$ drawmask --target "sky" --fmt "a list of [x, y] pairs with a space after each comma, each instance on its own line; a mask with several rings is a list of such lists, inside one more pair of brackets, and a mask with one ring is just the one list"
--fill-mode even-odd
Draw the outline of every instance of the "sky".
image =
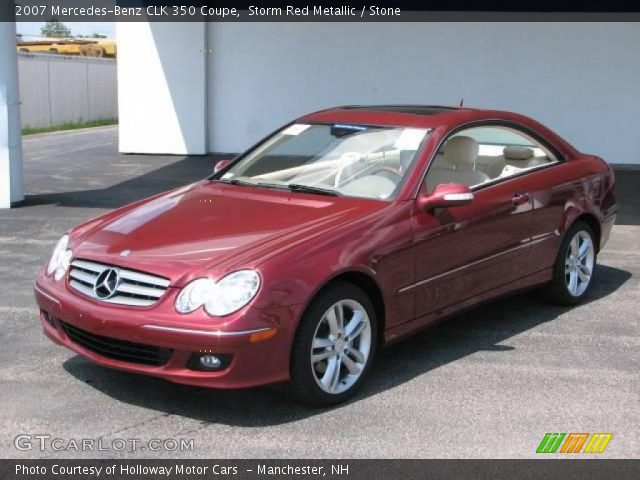
[[[94, 33], [98, 33], [111, 38], [115, 38], [115, 26], [114, 22], [64, 22], [67, 27], [70, 28], [72, 35], [90, 35]], [[16, 22], [16, 27], [17, 33], [22, 34], [25, 39], [30, 39], [29, 37], [41, 35], [40, 29], [44, 24], [44, 22]]]

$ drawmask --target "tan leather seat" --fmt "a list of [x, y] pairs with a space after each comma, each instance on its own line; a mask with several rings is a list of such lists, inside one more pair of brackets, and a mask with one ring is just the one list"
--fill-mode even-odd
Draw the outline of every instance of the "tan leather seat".
[[505, 160], [505, 165], [500, 176], [503, 177], [508, 177], [519, 173], [530, 168], [549, 163], [550, 159], [546, 156], [535, 156], [533, 149], [529, 147], [517, 146], [506, 146], [503, 153]]
[[433, 165], [432, 168], [437, 169], [447, 169], [452, 170], [453, 166], [447, 162], [447, 161], [443, 152], [438, 152], [435, 157], [433, 161]]
[[475, 169], [475, 162], [478, 155], [479, 147], [477, 142], [470, 137], [462, 136], [450, 138], [444, 146], [444, 156], [451, 168], [432, 168], [427, 177], [427, 186], [430, 192], [439, 184], [450, 183], [459, 183], [469, 186], [481, 184], [491, 179], [486, 173]]
[[387, 178], [377, 175], [370, 175], [353, 180], [337, 190], [342, 193], [349, 196], [386, 199], [392, 194], [396, 187], [396, 183]]
[[533, 149], [529, 147], [515, 146], [506, 146], [503, 153], [505, 159], [506, 165], [509, 165], [520, 168], [529, 168], [547, 163], [549, 161], [547, 157], [535, 157]]
[[528, 161], [534, 157], [534, 152], [532, 148], [519, 146], [506, 146], [504, 149], [503, 154], [506, 164], [512, 166], [520, 168], [528, 168]]
[[477, 155], [476, 164], [476, 169], [485, 172], [491, 179], [499, 177], [503, 170], [506, 164], [504, 156]]

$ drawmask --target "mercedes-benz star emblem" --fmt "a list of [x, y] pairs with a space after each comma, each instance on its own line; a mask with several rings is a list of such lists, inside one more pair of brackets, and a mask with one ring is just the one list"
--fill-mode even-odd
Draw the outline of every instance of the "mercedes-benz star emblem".
[[110, 268], [101, 272], [95, 283], [94, 290], [96, 297], [103, 300], [111, 298], [116, 292], [120, 280], [118, 271], [114, 269]]

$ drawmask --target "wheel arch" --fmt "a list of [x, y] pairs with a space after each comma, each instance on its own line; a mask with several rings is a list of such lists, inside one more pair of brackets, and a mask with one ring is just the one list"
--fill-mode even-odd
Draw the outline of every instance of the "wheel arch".
[[346, 282], [361, 288], [371, 301], [373, 305], [376, 315], [377, 327], [377, 344], [381, 346], [384, 342], [384, 333], [386, 321], [386, 314], [384, 296], [382, 290], [373, 276], [370, 272], [357, 269], [352, 269], [339, 272], [328, 279], [313, 292], [303, 310], [302, 316], [306, 312], [314, 298], [315, 298], [323, 291], [338, 282]]
[[587, 212], [583, 212], [576, 216], [567, 226], [565, 233], [577, 222], [582, 221], [586, 223], [590, 226], [593, 231], [595, 236], [596, 252], [599, 253], [601, 244], [601, 226], [599, 221], [597, 217], [593, 213]]

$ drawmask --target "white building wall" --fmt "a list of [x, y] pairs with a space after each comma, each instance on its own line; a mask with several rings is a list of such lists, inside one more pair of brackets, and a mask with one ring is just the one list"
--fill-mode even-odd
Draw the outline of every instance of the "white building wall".
[[[640, 94], [640, 23], [233, 23], [209, 23], [207, 37], [212, 52], [207, 69], [208, 87], [209, 151], [234, 152], [242, 150], [285, 122], [310, 111], [342, 104], [393, 103], [415, 103], [457, 105], [462, 97], [467, 106], [511, 110], [531, 116], [558, 132], [580, 150], [601, 155], [611, 163], [640, 164]], [[199, 96], [197, 82], [190, 79], [189, 83]]]
[[119, 139], [120, 151], [124, 153], [181, 154], [203, 154], [207, 152], [206, 141], [206, 89], [205, 64], [206, 24], [190, 22], [181, 23], [157, 22], [118, 22], [116, 28], [118, 47], [118, 101], [120, 132]]

